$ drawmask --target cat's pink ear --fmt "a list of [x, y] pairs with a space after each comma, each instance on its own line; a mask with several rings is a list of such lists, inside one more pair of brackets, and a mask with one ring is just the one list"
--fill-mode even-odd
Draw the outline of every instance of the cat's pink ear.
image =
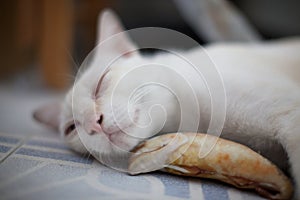
[[59, 128], [59, 119], [61, 111], [61, 104], [58, 102], [53, 102], [42, 106], [36, 109], [33, 114], [34, 119], [43, 124], [47, 126], [56, 130], [60, 129]]
[[[124, 32], [124, 29], [119, 18], [118, 17], [113, 11], [109, 9], [105, 9], [105, 10], [101, 12], [98, 18], [97, 37], [97, 44], [98, 44], [108, 39], [109, 39], [106, 46], [104, 47], [106, 52], [107, 51], [111, 51], [121, 53], [133, 51], [136, 49], [136, 45], [131, 41], [126, 32]], [[111, 36], [123, 32], [119, 36], [115, 37]]]

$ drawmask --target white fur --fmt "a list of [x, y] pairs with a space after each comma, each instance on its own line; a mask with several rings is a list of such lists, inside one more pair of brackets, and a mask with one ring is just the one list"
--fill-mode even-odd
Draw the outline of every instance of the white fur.
[[[145, 87], [135, 92], [133, 97], [130, 97], [135, 88], [148, 81], [164, 83], [176, 93], [183, 100], [191, 121], [201, 112], [201, 119], [199, 131], [204, 132], [208, 125], [210, 116], [210, 98], [204, 82], [197, 75], [189, 65], [176, 56], [168, 54], [161, 54], [151, 57], [146, 57], [136, 54], [121, 59], [114, 63], [102, 82], [99, 96], [95, 100], [93, 96], [100, 76], [98, 67], [102, 64], [97, 58], [88, 70], [84, 72], [79, 80], [75, 85], [75, 95], [72, 99], [73, 89], [68, 93], [64, 104], [61, 122], [61, 133], [66, 123], [73, 120], [77, 121], [77, 130], [82, 131], [81, 138], [87, 146], [83, 146], [78, 139], [78, 135], [75, 131], [66, 138], [72, 148], [83, 153], [87, 147], [91, 151], [100, 155], [112, 156], [122, 152], [117, 146], [124, 150], [129, 150], [144, 138], [149, 137], [160, 132], [173, 132], [177, 130], [180, 121], [178, 103], [172, 93], [154, 85]], [[264, 148], [268, 140], [279, 141], [288, 154], [290, 164], [293, 177], [296, 183], [296, 191], [299, 192], [300, 176], [300, 132], [300, 96], [299, 92], [300, 80], [300, 39], [294, 39], [254, 44], [218, 44], [207, 46], [206, 50], [208, 54], [215, 63], [222, 77], [226, 92], [227, 101], [226, 108], [227, 112], [224, 130], [224, 137], [234, 140], [246, 142], [248, 146], [255, 146], [258, 151]], [[195, 49], [185, 52], [178, 52], [188, 60], [192, 60], [201, 71], [211, 66], [208, 62], [202, 60], [206, 53], [201, 49]], [[186, 87], [175, 72], [188, 80], [196, 94], [197, 99], [200, 103], [201, 111], [189, 106], [193, 104], [190, 96], [185, 94]], [[106, 32], [105, 37], [118, 33], [121, 29], [116, 17], [109, 13], [103, 14], [114, 27], [111, 31], [109, 27], [103, 27]], [[111, 138], [112, 144], [104, 132], [116, 132], [120, 130], [124, 131]], [[134, 45], [125, 38], [121, 47], [131, 49]], [[94, 128], [101, 113], [104, 117], [100, 129]], [[100, 56], [113, 55], [118, 49], [107, 49], [107, 53]], [[136, 67], [145, 64], [149, 66], [138, 71]], [[97, 134], [89, 135], [93, 128], [98, 130]], [[113, 94], [113, 103], [111, 108], [112, 96]], [[188, 128], [180, 131], [189, 131]], [[169, 69], [162, 66], [169, 66]], [[122, 81], [118, 86], [118, 81]], [[74, 106], [72, 111], [72, 102]]]

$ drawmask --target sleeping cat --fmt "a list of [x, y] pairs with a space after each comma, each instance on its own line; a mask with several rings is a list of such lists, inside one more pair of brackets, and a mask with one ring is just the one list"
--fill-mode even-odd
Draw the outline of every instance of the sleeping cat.
[[[34, 115], [36, 119], [59, 129], [63, 137], [72, 149], [78, 152], [85, 153], [89, 151], [104, 163], [109, 165], [114, 158], [124, 154], [144, 139], [160, 133], [183, 131], [191, 131], [206, 132], [210, 124], [210, 120], [213, 115], [211, 103], [211, 93], [216, 92], [224, 95], [225, 99], [216, 99], [214, 107], [218, 113], [219, 105], [225, 104], [226, 112], [221, 137], [236, 141], [244, 144], [263, 154], [282, 168], [288, 162], [291, 167], [290, 171], [296, 185], [296, 191], [299, 195], [300, 173], [300, 69], [300, 39], [295, 38], [254, 44], [231, 43], [225, 44], [213, 44], [205, 47], [206, 51], [200, 48], [178, 52], [197, 66], [200, 71], [209, 69], [212, 64], [203, 59], [207, 53], [219, 71], [220, 79], [211, 79], [212, 83], [220, 81], [225, 88], [219, 88], [212, 86], [212, 92], [207, 87], [206, 83], [188, 63], [174, 54], [162, 53], [152, 56], [144, 56], [135, 51], [136, 47], [125, 34], [115, 38], [105, 45], [105, 40], [123, 31], [122, 27], [118, 19], [112, 11], [106, 10], [100, 15], [99, 34], [98, 42], [103, 44], [101, 50], [95, 50], [92, 62], [88, 63], [89, 67], [81, 73], [73, 87], [67, 94], [63, 103], [48, 105], [37, 110]], [[189, 127], [189, 123], [194, 127], [193, 121], [199, 117], [196, 131]], [[123, 53], [106, 69], [106, 63]], [[181, 126], [181, 122], [183, 113], [185, 118], [185, 126]], [[212, 127], [212, 132], [218, 128]], [[185, 109], [184, 114], [181, 108]]]

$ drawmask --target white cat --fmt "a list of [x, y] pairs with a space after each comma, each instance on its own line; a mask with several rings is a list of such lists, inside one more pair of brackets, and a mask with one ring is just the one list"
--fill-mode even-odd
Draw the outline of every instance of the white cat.
[[[186, 62], [172, 55], [164, 53], [149, 57], [134, 52], [122, 57], [112, 64], [111, 68], [100, 78], [102, 58], [113, 57], [121, 52], [134, 50], [135, 46], [130, 40], [123, 35], [104, 47], [106, 51], [96, 52], [94, 61], [88, 69], [82, 73], [75, 85], [68, 93], [61, 107], [57, 105], [48, 106], [37, 111], [34, 117], [43, 122], [58, 127], [66, 141], [75, 151], [84, 153], [88, 150], [96, 154], [106, 162], [109, 158], [122, 153], [120, 149], [129, 150], [144, 138], [150, 137], [158, 133], [173, 132], [178, 131], [182, 113], [179, 106], [184, 106], [189, 114], [185, 119], [193, 121], [200, 112], [199, 132], [205, 132], [209, 124], [211, 115], [210, 94], [205, 84]], [[265, 42], [257, 44], [243, 44], [239, 43], [215, 44], [206, 46], [206, 51], [218, 68], [224, 84], [226, 99], [226, 117], [222, 137], [243, 143], [264, 154], [269, 158], [281, 167], [288, 161], [291, 167], [291, 173], [296, 185], [296, 193], [300, 196], [300, 89], [300, 39], [295, 38], [271, 42]], [[111, 11], [106, 11], [100, 16], [99, 41], [103, 41], [107, 38], [122, 31], [122, 27], [117, 18]], [[179, 53], [204, 70], [211, 65], [200, 58], [205, 57], [203, 49], [198, 48]], [[199, 103], [199, 108], [193, 107], [193, 97], [186, 91], [187, 85], [179, 78], [178, 74], [187, 79], [196, 96]], [[151, 84], [139, 89], [131, 96], [134, 89], [148, 81], [168, 84], [168, 89], [156, 84]], [[182, 99], [184, 105], [180, 105], [174, 94]], [[185, 126], [179, 131], [194, 131]], [[282, 147], [287, 152], [288, 158], [283, 155]], [[57, 120], [57, 112], [61, 112], [61, 119]], [[77, 132], [81, 133], [80, 140]], [[118, 88], [114, 90], [117, 84]], [[152, 105], [161, 105], [156, 107]]]

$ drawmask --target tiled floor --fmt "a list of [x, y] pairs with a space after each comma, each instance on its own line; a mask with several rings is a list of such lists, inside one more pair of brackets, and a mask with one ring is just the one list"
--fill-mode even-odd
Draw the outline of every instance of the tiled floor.
[[228, 199], [237, 200], [241, 199], [250, 200], [262, 199], [251, 193], [241, 192], [230, 187], [212, 182], [203, 180], [179, 177], [161, 173], [157, 173], [139, 176], [131, 176], [108, 168], [103, 166], [93, 159], [88, 156], [80, 156], [70, 151], [59, 138], [56, 132], [48, 130], [34, 122], [31, 116], [34, 109], [41, 104], [56, 98], [61, 98], [60, 94], [52, 93], [41, 88], [33, 88], [29, 85], [20, 87], [12, 85], [0, 85], [0, 199], [20, 199], [24, 200], [43, 199], [70, 199], [74, 200], [79, 199], [195, 199], [199, 200], [203, 199], [210, 200]]

